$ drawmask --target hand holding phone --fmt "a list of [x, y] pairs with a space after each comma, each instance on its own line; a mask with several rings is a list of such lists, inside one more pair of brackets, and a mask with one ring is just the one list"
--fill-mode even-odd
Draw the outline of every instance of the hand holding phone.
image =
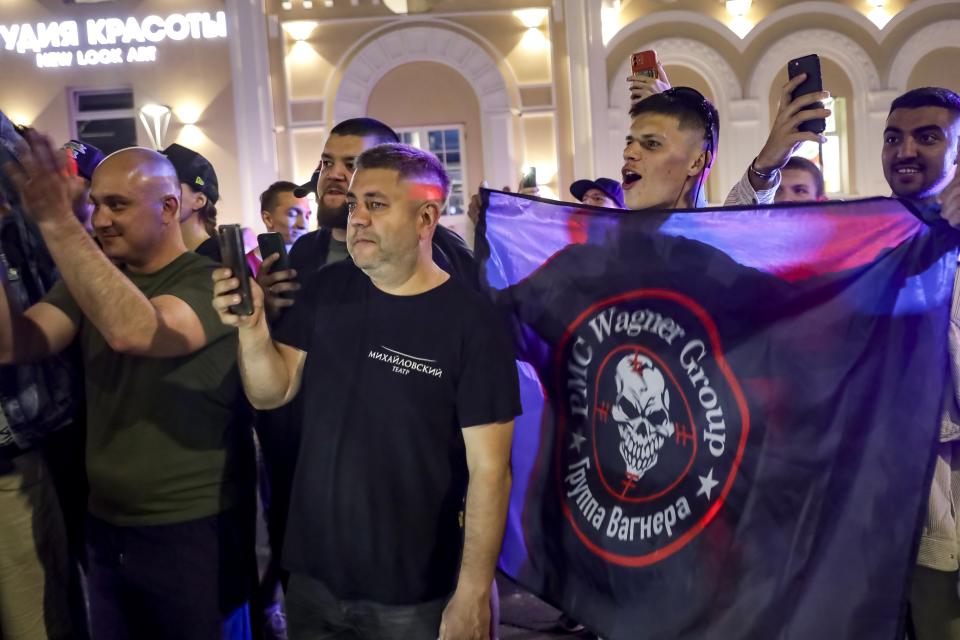
[[253, 314], [253, 304], [241, 228], [237, 223], [219, 226], [218, 235], [223, 265], [231, 270], [232, 276], [239, 280], [239, 287], [234, 291], [241, 296], [240, 302], [229, 307], [229, 312], [236, 315], [249, 316]]
[[277, 232], [269, 232], [258, 235], [258, 245], [260, 250], [261, 258], [264, 260], [277, 253], [280, 257], [271, 265], [270, 272], [281, 271], [289, 269], [289, 259], [283, 239], [282, 235]]
[[832, 113], [819, 102], [829, 95], [817, 89], [822, 86], [819, 71], [819, 60], [815, 55], [790, 61], [788, 67], [791, 78], [782, 88], [779, 103], [779, 107], [766, 142], [747, 172], [752, 185], [757, 189], [767, 189], [776, 181], [779, 171], [804, 142], [824, 143], [826, 139], [821, 133], [825, 128], [825, 119]]

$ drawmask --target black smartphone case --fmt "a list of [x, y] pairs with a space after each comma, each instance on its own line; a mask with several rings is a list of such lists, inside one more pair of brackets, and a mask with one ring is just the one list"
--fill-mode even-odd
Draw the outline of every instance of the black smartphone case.
[[237, 290], [241, 296], [240, 303], [229, 307], [230, 312], [239, 315], [252, 315], [253, 311], [252, 298], [249, 282], [249, 277], [241, 229], [240, 225], [233, 224], [219, 226], [218, 233], [222, 260], [225, 267], [231, 269], [233, 276], [239, 279], [240, 285]]
[[287, 251], [281, 235], [276, 232], [258, 234], [258, 244], [262, 259], [266, 259], [275, 253], [280, 255], [279, 260], [272, 266], [271, 271], [280, 271], [289, 269], [289, 261]]
[[[823, 88], [819, 57], [815, 53], [804, 57], [791, 60], [788, 64], [788, 75], [791, 80], [802, 73], [807, 73], [807, 78], [791, 94], [792, 101], [806, 94], [821, 92]], [[821, 118], [801, 123], [798, 129], [805, 132], [822, 133], [826, 128], [826, 120]], [[818, 109], [823, 108], [823, 102], [817, 102], [804, 109]]]

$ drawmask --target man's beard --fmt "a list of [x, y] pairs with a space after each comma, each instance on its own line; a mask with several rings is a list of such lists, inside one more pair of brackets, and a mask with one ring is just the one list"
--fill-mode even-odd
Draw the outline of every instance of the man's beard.
[[339, 206], [333, 207], [328, 207], [324, 205], [321, 198], [318, 203], [317, 217], [318, 225], [324, 228], [333, 229], [347, 229], [348, 211], [346, 202]]

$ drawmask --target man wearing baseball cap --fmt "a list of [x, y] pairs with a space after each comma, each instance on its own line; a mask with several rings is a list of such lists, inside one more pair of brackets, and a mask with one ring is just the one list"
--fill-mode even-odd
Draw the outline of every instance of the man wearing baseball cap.
[[571, 184], [570, 192], [576, 200], [586, 205], [619, 209], [625, 209], [623, 190], [619, 181], [603, 177], [594, 180], [580, 179]]
[[193, 150], [174, 143], [161, 152], [172, 162], [180, 181], [182, 193], [181, 198], [180, 223], [183, 239], [187, 249], [221, 262], [218, 242], [216, 238], [217, 216], [216, 204], [219, 199], [219, 191], [217, 175], [212, 165], [205, 157]]

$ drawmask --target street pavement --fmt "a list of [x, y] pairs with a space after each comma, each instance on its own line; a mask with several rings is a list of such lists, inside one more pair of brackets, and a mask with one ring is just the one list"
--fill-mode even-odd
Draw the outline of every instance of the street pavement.
[[559, 624], [560, 612], [504, 577], [498, 574], [497, 583], [500, 596], [500, 640], [557, 640], [561, 639], [576, 640], [596, 640], [596, 636], [588, 631], [576, 633], [563, 631]]

